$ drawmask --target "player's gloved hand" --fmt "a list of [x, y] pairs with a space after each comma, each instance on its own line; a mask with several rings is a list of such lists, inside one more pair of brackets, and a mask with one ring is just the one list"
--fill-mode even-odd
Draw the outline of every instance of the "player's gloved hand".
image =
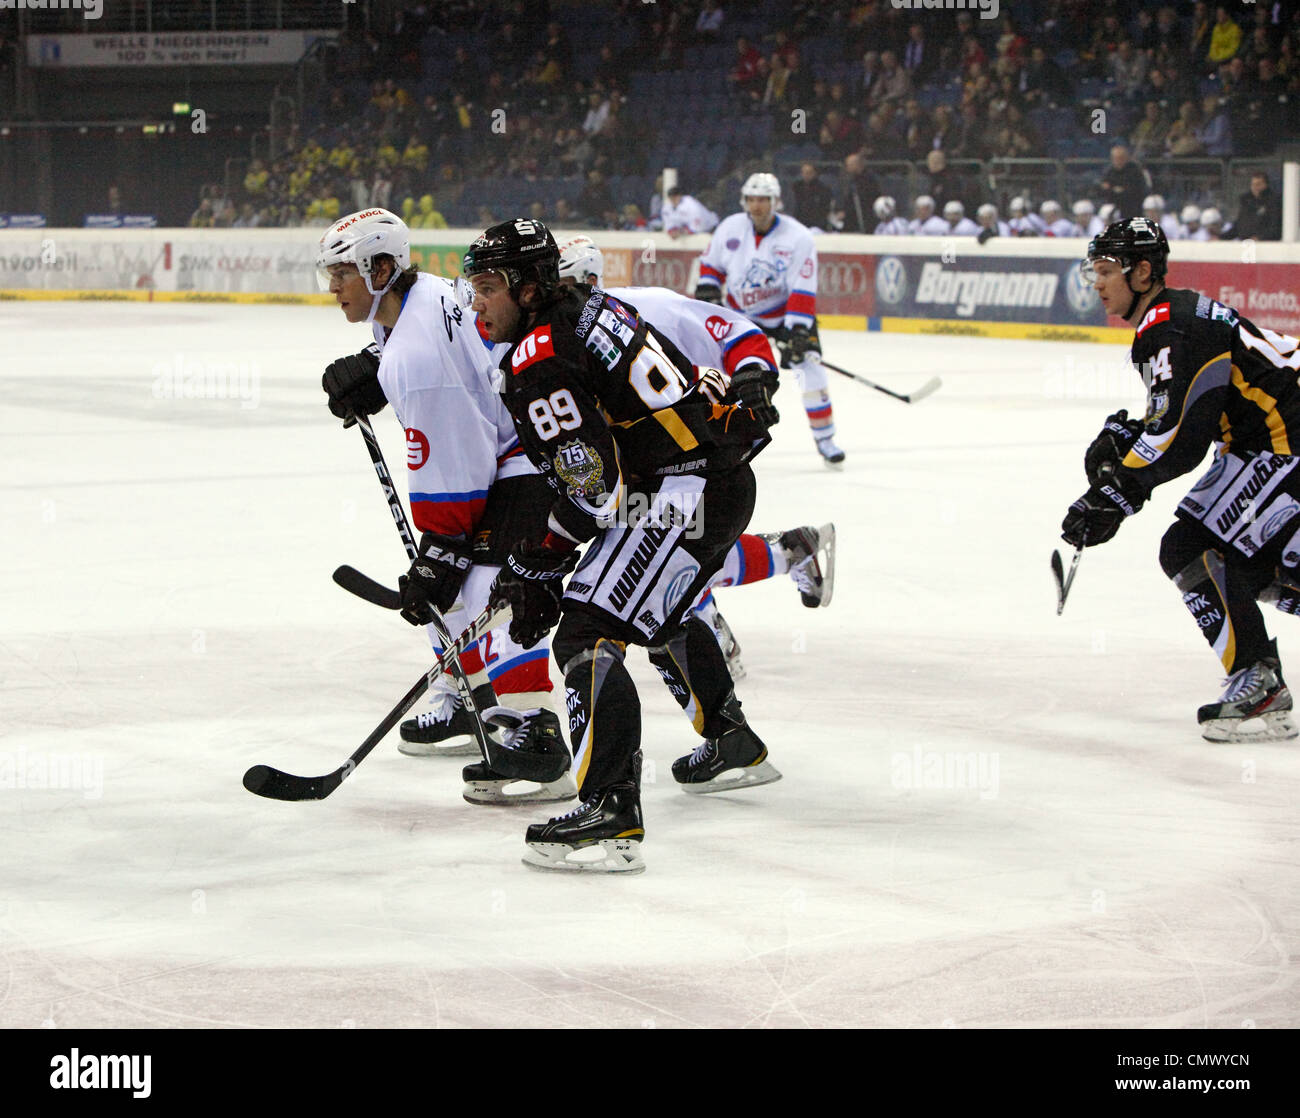
[[1145, 501], [1145, 496], [1138, 494], [1132, 484], [1126, 485], [1115, 479], [1090, 487], [1086, 493], [1072, 504], [1062, 523], [1062, 539], [1074, 547], [1093, 546], [1106, 542], [1114, 536], [1125, 517], [1136, 513]]
[[695, 299], [715, 304], [720, 306], [722, 303], [721, 287], [716, 284], [705, 284], [701, 283], [696, 286], [693, 293]]
[[530, 648], [543, 638], [559, 621], [564, 577], [576, 567], [579, 558], [576, 550], [558, 550], [544, 543], [530, 544], [524, 543], [512, 549], [489, 592], [489, 600], [493, 608], [508, 604], [513, 612], [509, 632], [512, 640], [525, 648]]
[[372, 344], [360, 353], [339, 358], [328, 366], [322, 378], [322, 386], [328, 396], [330, 412], [344, 421], [345, 428], [355, 425], [355, 416], [375, 414], [386, 406], [387, 402], [377, 376], [380, 360], [378, 347]]
[[773, 373], [751, 366], [739, 369], [731, 379], [731, 393], [742, 406], [751, 411], [757, 421], [769, 427], [779, 422], [779, 413], [773, 404], [771, 399], [776, 387], [776, 378]]
[[1141, 420], [1129, 419], [1125, 408], [1108, 417], [1102, 430], [1086, 450], [1084, 460], [1085, 472], [1090, 485], [1096, 486], [1110, 478], [1129, 450], [1142, 434], [1145, 425]]
[[401, 616], [412, 625], [426, 625], [434, 620], [431, 607], [443, 614], [453, 606], [472, 561], [472, 546], [470, 541], [451, 538], [426, 531], [419, 542], [419, 554], [406, 574], [398, 578], [402, 602]]
[[781, 367], [786, 370], [807, 360], [820, 360], [820, 350], [808, 327], [801, 324], [788, 329], [781, 327], [774, 337], [781, 355]]

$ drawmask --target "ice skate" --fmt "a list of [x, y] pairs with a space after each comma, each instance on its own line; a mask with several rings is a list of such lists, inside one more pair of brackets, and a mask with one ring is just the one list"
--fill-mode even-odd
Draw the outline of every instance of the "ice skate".
[[551, 711], [538, 708], [527, 711], [519, 711], [497, 706], [483, 711], [484, 723], [503, 730], [502, 747], [510, 752], [511, 769], [508, 773], [495, 771], [484, 761], [466, 766], [462, 772], [464, 783], [463, 797], [467, 802], [483, 805], [511, 805], [521, 803], [554, 803], [573, 799], [578, 791], [570, 771], [571, 760], [561, 734], [558, 717]]
[[823, 436], [815, 436], [816, 446], [826, 465], [834, 469], [842, 469], [845, 458], [845, 452], [836, 445], [833, 434]]
[[789, 574], [799, 588], [803, 604], [808, 608], [829, 607], [833, 591], [836, 538], [834, 524], [825, 524], [819, 529], [807, 526], [780, 533], [764, 534], [761, 538], [783, 550], [789, 564]]
[[713, 739], [707, 739], [689, 755], [678, 759], [672, 765], [673, 776], [687, 793], [708, 793], [734, 790], [771, 783], [781, 779], [782, 775], [769, 761], [767, 748], [745, 723]]
[[710, 628], [717, 640], [732, 679], [736, 681], [745, 678], [746, 670], [741, 659], [741, 648], [734, 634], [716, 606], [716, 603], [710, 595], [703, 607], [697, 611], [699, 616]]
[[644, 834], [638, 790], [633, 783], [624, 781], [591, 796], [577, 808], [546, 823], [529, 825], [526, 834], [527, 849], [522, 859], [526, 865], [540, 870], [568, 872], [640, 873], [646, 868], [639, 851]]
[[1257, 742], [1293, 739], [1297, 737], [1297, 729], [1293, 719], [1291, 694], [1282, 677], [1279, 661], [1267, 657], [1232, 674], [1225, 682], [1225, 691], [1218, 702], [1204, 705], [1197, 712], [1204, 739], [1214, 742]]
[[457, 756], [480, 755], [473, 715], [463, 707], [459, 694], [452, 692], [443, 692], [431, 710], [401, 724], [398, 751], [408, 756]]

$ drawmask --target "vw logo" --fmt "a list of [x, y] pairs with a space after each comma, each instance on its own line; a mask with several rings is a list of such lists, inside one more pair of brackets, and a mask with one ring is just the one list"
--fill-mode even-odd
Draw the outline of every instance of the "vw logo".
[[1082, 262], [1076, 262], [1070, 269], [1067, 275], [1065, 287], [1067, 299], [1071, 309], [1078, 318], [1082, 319], [1090, 317], [1100, 305], [1100, 299], [1095, 289], [1082, 276]]
[[881, 259], [876, 270], [876, 288], [879, 299], [884, 303], [891, 306], [899, 304], [906, 298], [908, 291], [908, 282], [905, 266], [899, 258], [894, 256], [888, 256]]

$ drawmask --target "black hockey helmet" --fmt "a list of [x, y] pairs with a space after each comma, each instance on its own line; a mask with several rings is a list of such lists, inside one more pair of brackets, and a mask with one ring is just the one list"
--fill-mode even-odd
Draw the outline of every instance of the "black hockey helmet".
[[560, 253], [554, 237], [542, 222], [530, 219], [518, 218], [488, 228], [470, 245], [463, 258], [463, 273], [468, 278], [478, 274], [494, 271], [502, 272], [513, 294], [525, 283], [537, 283], [543, 296], [558, 286]]
[[1167, 271], [1169, 245], [1166, 235], [1159, 224], [1145, 217], [1135, 217], [1114, 222], [1091, 240], [1086, 254], [1089, 262], [1099, 259], [1108, 259], [1119, 263], [1127, 274], [1141, 260], [1150, 261], [1152, 281], [1163, 281]]

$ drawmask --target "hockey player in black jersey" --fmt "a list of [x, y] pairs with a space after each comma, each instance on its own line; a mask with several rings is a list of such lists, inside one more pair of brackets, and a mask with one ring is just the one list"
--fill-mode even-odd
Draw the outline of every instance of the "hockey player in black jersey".
[[687, 792], [730, 789], [778, 780], [764, 745], [745, 720], [717, 641], [690, 609], [750, 519], [756, 488], [748, 461], [768, 442], [767, 427], [775, 417], [761, 373], [731, 380], [717, 370], [695, 371], [674, 345], [659, 335], [629, 306], [600, 290], [560, 286], [558, 246], [544, 224], [521, 219], [491, 227], [470, 246], [463, 261], [478, 318], [491, 341], [512, 346], [500, 361], [502, 394], [526, 452], [556, 491], [546, 539], [522, 541], [513, 549], [492, 593], [513, 607], [512, 637], [527, 647], [559, 622], [551, 644], [566, 681], [569, 723], [581, 804], [573, 813], [528, 828], [526, 862], [539, 868], [628, 872], [645, 868], [638, 849], [643, 835], [640, 801], [640, 702], [624, 661], [628, 645], [642, 645], [704, 742], [673, 765], [673, 776]]
[[1283, 678], [1275, 641], [1269, 638], [1257, 601], [1274, 601], [1283, 612], [1300, 613], [1300, 469], [1294, 446], [1300, 439], [1300, 343], [1294, 338], [1256, 327], [1239, 312], [1193, 290], [1168, 289], [1164, 284], [1169, 247], [1163, 230], [1145, 217], [1114, 223], [1089, 243], [1087, 269], [1108, 313], [1122, 317], [1136, 330], [1131, 356], [1148, 389], [1146, 418], [1130, 420], [1124, 410], [1113, 415], [1085, 453], [1085, 468], [1091, 488], [1072, 505], [1062, 524], [1063, 539], [1077, 547], [1109, 541], [1126, 517], [1138, 511], [1157, 485], [1193, 470], [1216, 443], [1212, 465], [1177, 507], [1176, 521], [1161, 540], [1160, 563], [1228, 673], [1223, 696], [1198, 710], [1203, 736], [1210, 741], [1261, 741], [1296, 737], [1291, 696]]

